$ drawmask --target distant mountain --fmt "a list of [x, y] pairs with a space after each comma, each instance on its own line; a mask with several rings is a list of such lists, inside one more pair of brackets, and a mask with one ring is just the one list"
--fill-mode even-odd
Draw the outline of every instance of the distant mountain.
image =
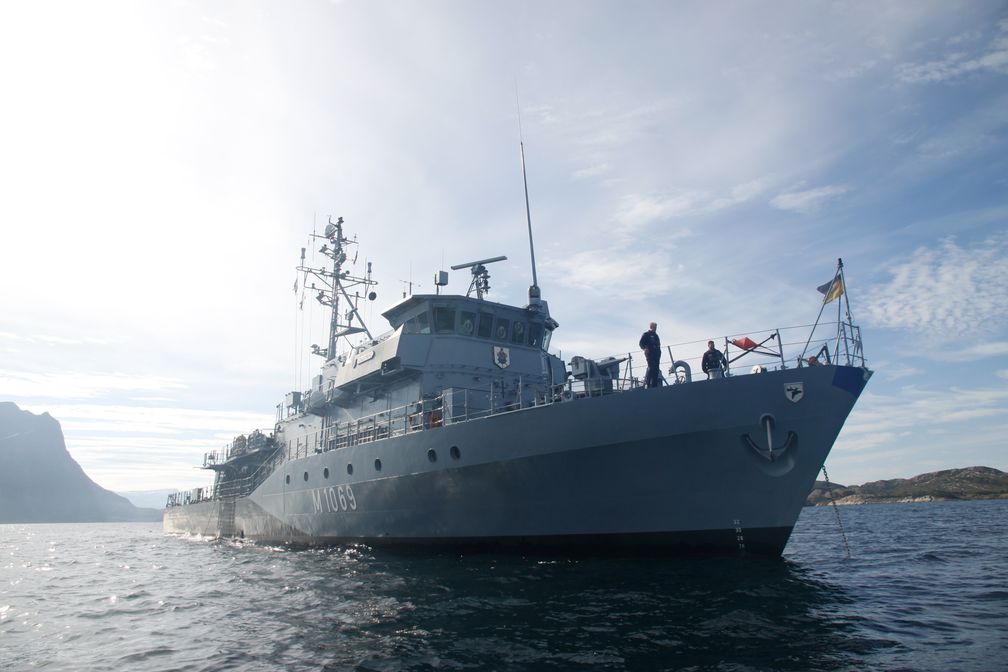
[[806, 502], [809, 507], [830, 504], [830, 491], [837, 504], [895, 503], [913, 502], [987, 499], [999, 499], [1008, 498], [1008, 473], [988, 467], [977, 466], [928, 473], [905, 479], [894, 479], [870, 482], [860, 486], [846, 486], [834, 483], [828, 489], [825, 481], [817, 481]]
[[95, 484], [68, 453], [59, 423], [47, 413], [37, 415], [20, 409], [12, 402], [0, 402], [0, 523], [157, 521], [161, 519], [161, 510], [137, 508], [126, 499]]
[[133, 504], [138, 507], [145, 507], [159, 509], [163, 509], [167, 501], [169, 495], [178, 491], [174, 489], [166, 489], [162, 490], [130, 491], [124, 491], [116, 493], [128, 499]]

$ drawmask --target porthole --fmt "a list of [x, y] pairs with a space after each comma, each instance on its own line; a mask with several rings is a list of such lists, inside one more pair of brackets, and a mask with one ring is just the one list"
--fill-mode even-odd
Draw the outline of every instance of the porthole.
[[382, 467], [382, 463], [380, 459], [376, 458], [374, 462], [374, 467], [376, 471], [381, 471]]
[[456, 460], [460, 459], [460, 450], [458, 446], [451, 446], [450, 450], [450, 454], [452, 458]]
[[348, 475], [352, 475], [353, 473], [353, 465], [348, 463], [346, 469]]
[[309, 477], [308, 473], [306, 470], [303, 475], [303, 478], [305, 482], [307, 482]]
[[328, 479], [330, 474], [329, 470], [328, 468], [324, 468], [323, 475], [325, 479]]
[[427, 455], [430, 462], [436, 462], [437, 458], [437, 456], [435, 450], [431, 449], [427, 450]]
[[290, 484], [291, 479], [289, 474], [285, 477], [286, 484]]

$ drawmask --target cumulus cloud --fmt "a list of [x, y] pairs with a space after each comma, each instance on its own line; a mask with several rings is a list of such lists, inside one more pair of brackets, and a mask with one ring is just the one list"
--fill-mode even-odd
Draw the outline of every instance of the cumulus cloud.
[[770, 202], [771, 206], [781, 210], [796, 212], [802, 214], [810, 214], [817, 211], [826, 203], [848, 192], [848, 187], [841, 185], [830, 185], [828, 186], [797, 192], [783, 193], [773, 198]]
[[[932, 339], [941, 342], [968, 335], [993, 334], [1008, 322], [1008, 266], [1004, 263], [1008, 250], [1008, 235], [1001, 234], [990, 237], [974, 248], [962, 248], [951, 238], [944, 240], [938, 248], [918, 248], [912, 255], [893, 264], [890, 282], [870, 289], [866, 297], [868, 323], [886, 328], [915, 329], [926, 326]], [[976, 346], [976, 357], [993, 354], [990, 349], [1003, 350], [1002, 345], [988, 343]]]

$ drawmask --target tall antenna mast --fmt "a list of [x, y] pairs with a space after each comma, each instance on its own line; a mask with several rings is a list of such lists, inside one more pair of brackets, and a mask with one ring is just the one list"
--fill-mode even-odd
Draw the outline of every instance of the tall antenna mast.
[[[312, 241], [323, 240], [327, 242], [318, 251], [333, 261], [331, 269], [309, 267], [305, 265], [303, 249], [301, 265], [296, 269], [305, 274], [305, 283], [309, 274], [326, 284], [320, 288], [311, 282], [310, 288], [318, 293], [315, 300], [330, 310], [330, 324], [327, 348], [312, 344], [312, 353], [324, 357], [328, 361], [336, 357], [336, 346], [339, 338], [361, 333], [373, 338], [358, 310], [360, 296], [357, 292], [352, 299], [347, 288], [362, 286], [367, 289], [378, 283], [372, 279], [371, 264], [367, 262], [367, 272], [365, 276], [356, 276], [342, 269], [347, 259], [347, 246], [357, 244], [356, 238], [350, 239], [344, 235], [342, 216], [334, 223], [330, 217], [323, 235], [311, 234]], [[341, 322], [340, 309], [340, 299], [341, 295], [349, 309]], [[370, 291], [365, 293], [368, 300], [373, 301], [377, 296], [375, 292]], [[355, 318], [359, 326], [354, 325]]]
[[541, 294], [537, 281], [537, 277], [535, 261], [533, 236], [531, 223], [530, 210], [523, 142], [523, 135], [521, 123], [520, 108], [518, 97], [517, 82], [516, 84], [516, 104], [518, 113], [518, 117], [522, 170], [524, 190], [531, 260], [532, 280], [532, 284], [529, 288], [529, 305], [537, 307], [539, 306]]

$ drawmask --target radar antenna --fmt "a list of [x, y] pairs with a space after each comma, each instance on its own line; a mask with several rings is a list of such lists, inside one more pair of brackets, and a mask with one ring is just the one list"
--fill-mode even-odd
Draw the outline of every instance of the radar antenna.
[[[358, 309], [360, 293], [356, 291], [352, 298], [347, 289], [362, 286], [367, 289], [378, 284], [372, 277], [371, 263], [368, 262], [365, 276], [355, 276], [348, 270], [344, 271], [343, 266], [347, 259], [347, 246], [357, 244], [356, 238], [350, 239], [343, 234], [343, 217], [333, 222], [330, 216], [323, 235], [311, 234], [311, 239], [321, 239], [327, 241], [318, 251], [332, 260], [332, 268], [312, 268], [305, 265], [303, 251], [300, 265], [296, 269], [323, 282], [323, 288], [319, 289], [313, 282], [311, 288], [318, 291], [316, 299], [320, 304], [330, 309], [330, 328], [327, 348], [321, 348], [316, 344], [312, 344], [312, 353], [322, 356], [328, 361], [336, 357], [336, 344], [339, 338], [365, 332], [369, 338], [374, 338], [363, 320]], [[340, 320], [340, 296], [344, 299], [349, 307], [343, 322]], [[378, 296], [374, 291], [366, 291], [366, 297], [372, 301]], [[355, 318], [359, 326], [354, 325]]]
[[485, 264], [506, 260], [507, 256], [498, 256], [492, 258], [461, 264], [451, 266], [451, 270], [457, 270], [465, 268], [471, 268], [472, 276], [472, 280], [468, 291], [466, 296], [469, 297], [475, 289], [478, 299], [483, 299], [485, 294], [489, 292], [489, 274], [485, 266]]

